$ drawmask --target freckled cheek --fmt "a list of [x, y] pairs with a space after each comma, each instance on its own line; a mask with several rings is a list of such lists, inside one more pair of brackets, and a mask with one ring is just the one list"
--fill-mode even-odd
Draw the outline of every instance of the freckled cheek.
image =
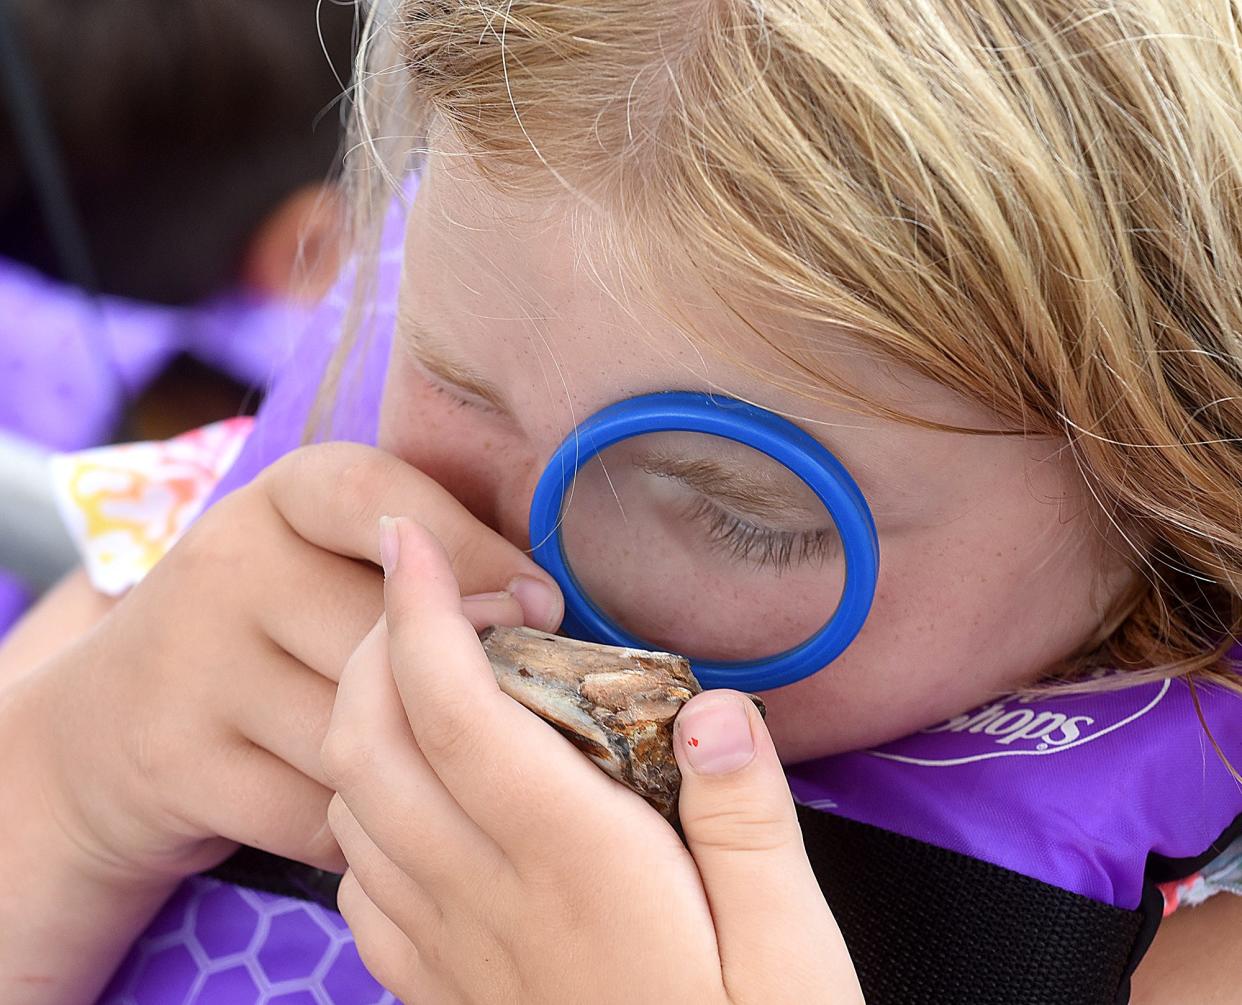
[[935, 549], [900, 561], [890, 555], [882, 590], [878, 591], [872, 617], [859, 640], [878, 664], [893, 668], [919, 666], [921, 675], [940, 676], [944, 697], [956, 696], [962, 707], [949, 712], [964, 711], [988, 690], [1001, 691], [1019, 688], [1042, 676], [1054, 662], [1076, 648], [1092, 625], [1082, 597], [1083, 581], [1089, 572], [1035, 560], [1042, 550], [1021, 542], [974, 537], [945, 541]]
[[379, 446], [420, 470], [445, 488], [481, 522], [515, 540], [525, 540], [526, 514], [516, 512], [523, 505], [515, 498], [532, 479], [527, 474], [536, 461], [533, 453], [520, 438], [498, 427], [494, 417], [456, 404], [437, 394], [428, 392], [405, 395], [399, 401], [385, 402], [385, 412], [380, 425]]
[[915, 548], [891, 547], [881, 564], [881, 577], [870, 615], [858, 637], [836, 662], [803, 683], [771, 693], [772, 728], [783, 757], [798, 759], [883, 743], [958, 713], [1011, 684], [1017, 671], [1011, 661], [993, 659], [993, 647], [1011, 618], [1008, 598], [997, 598], [988, 583], [996, 571], [964, 560], [956, 545], [946, 541]]
[[834, 664], [801, 683], [769, 693], [770, 727], [784, 760], [793, 761], [882, 743], [965, 711], [996, 694], [1014, 690], [1039, 678], [1055, 660], [1069, 653], [1094, 623], [1085, 599], [1091, 571], [1077, 547], [1048, 535], [1002, 533], [1004, 528], [979, 525], [967, 533], [941, 533], [918, 541], [889, 539], [882, 543], [881, 575], [871, 612], [859, 636]]
[[944, 539], [904, 553], [890, 551], [882, 565], [880, 584], [865, 632], [880, 632], [883, 638], [869, 639], [874, 645], [906, 660], [924, 652], [933, 660], [955, 653], [963, 660], [972, 660], [994, 643], [998, 632], [1019, 626], [1014, 622], [1028, 607], [1030, 585], [1008, 556], [986, 550], [980, 540]]

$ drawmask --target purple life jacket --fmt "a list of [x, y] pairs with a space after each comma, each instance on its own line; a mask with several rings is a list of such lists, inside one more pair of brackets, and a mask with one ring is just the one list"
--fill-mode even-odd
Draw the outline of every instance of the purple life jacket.
[[[1172, 860], [1199, 858], [1242, 815], [1242, 791], [1199, 724], [1190, 687], [1182, 680], [1166, 680], [1103, 693], [998, 700], [872, 750], [842, 754], [793, 766], [787, 772], [795, 796], [802, 804], [902, 833], [1010, 869], [1118, 908], [1135, 909], [1141, 904], [1148, 856]], [[1212, 736], [1234, 765], [1242, 765], [1242, 697], [1200, 686], [1197, 696]], [[1241, 645], [1230, 654], [1242, 668]]]
[[[1131, 974], [1153, 936], [1164, 906], [1155, 884], [1189, 875], [1220, 853], [1240, 831], [1242, 792], [1204, 733], [1188, 685], [1174, 680], [1085, 695], [999, 699], [881, 748], [827, 757], [787, 768], [812, 864], [841, 927], [870, 1005], [1126, 1002]], [[114, 1005], [328, 1001], [343, 1005], [381, 1000], [378, 984], [342, 963], [347, 935], [331, 913], [332, 885], [308, 869], [299, 883], [297, 865], [248, 851], [212, 874], [242, 885], [222, 885], [219, 879], [192, 878], [137, 945], [102, 1001]], [[300, 443], [304, 419], [337, 336], [348, 278], [315, 318], [294, 370], [273, 387], [243, 452], [212, 498], [228, 493]], [[337, 407], [335, 437], [373, 444], [400, 266], [401, 213], [390, 217], [372, 336], [350, 362], [360, 392]], [[301, 953], [303, 982], [242, 992], [241, 969], [269, 975], [275, 924], [266, 920], [316, 899], [324, 906], [312, 920], [283, 922], [281, 952]], [[1212, 737], [1233, 764], [1242, 767], [1242, 697], [1201, 686], [1196, 695]], [[212, 945], [229, 947], [237, 984], [216, 987]], [[260, 906], [246, 886], [278, 892]], [[184, 904], [193, 901], [195, 918], [188, 921]]]
[[111, 1005], [251, 1005], [390, 1005], [397, 1000], [371, 977], [359, 957], [352, 937], [340, 913], [314, 902], [290, 896], [280, 896], [207, 876], [195, 876], [185, 880], [138, 940], [97, 1001]]
[[[1242, 694], [1169, 679], [1091, 694], [1003, 697], [873, 750], [850, 752], [787, 768], [812, 863], [846, 938], [869, 1002], [1127, 1002], [1130, 977], [1154, 935], [1167, 906], [1158, 886], [1198, 873], [1242, 834], [1242, 789], [1222, 759], [1242, 767]], [[1234, 646], [1229, 658], [1242, 671], [1242, 646]], [[859, 888], [869, 879], [884, 890]], [[878, 898], [887, 908], [873, 914]]]

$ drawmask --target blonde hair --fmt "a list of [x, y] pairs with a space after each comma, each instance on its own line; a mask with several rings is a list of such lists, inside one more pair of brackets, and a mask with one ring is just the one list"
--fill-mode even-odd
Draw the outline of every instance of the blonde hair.
[[[1242, 627], [1242, 50], [1238, 9], [1225, 0], [401, 0], [391, 18], [376, 14], [362, 52], [354, 129], [356, 228], [374, 235], [375, 214], [433, 118], [447, 127], [490, 181], [515, 192], [571, 192], [581, 205], [608, 208], [610, 246], [632, 272], [649, 281], [687, 262], [741, 314], [758, 305], [846, 328], [874, 350], [996, 411], [1014, 430], [1067, 437], [1102, 514], [1125, 533], [1144, 575], [1066, 674], [1110, 665], [1154, 676], [1189, 675], [1236, 684], [1221, 658]], [[768, 337], [824, 393], [847, 393], [812, 347]]]

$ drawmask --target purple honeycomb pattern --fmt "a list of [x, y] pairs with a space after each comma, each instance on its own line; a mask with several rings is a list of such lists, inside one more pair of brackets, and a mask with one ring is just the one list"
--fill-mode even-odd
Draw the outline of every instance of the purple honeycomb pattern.
[[340, 915], [312, 903], [243, 888], [213, 878], [198, 876], [186, 880], [138, 939], [96, 1005], [399, 1005], [396, 999], [369, 975], [358, 954], [351, 934]]

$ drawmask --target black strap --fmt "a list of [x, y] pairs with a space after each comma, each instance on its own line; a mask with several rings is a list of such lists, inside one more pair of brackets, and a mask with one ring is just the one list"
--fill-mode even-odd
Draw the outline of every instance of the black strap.
[[1129, 1001], [1129, 976], [1149, 944], [1160, 918], [1159, 893], [1152, 886], [1141, 910], [1121, 910], [1003, 868], [885, 830], [799, 806], [799, 815], [807, 850], [823, 892], [841, 929], [869, 1005], [1112, 1005]]
[[205, 875], [234, 884], [278, 895], [309, 901], [334, 910], [341, 875], [317, 869], [264, 851], [242, 846], [228, 859]]

